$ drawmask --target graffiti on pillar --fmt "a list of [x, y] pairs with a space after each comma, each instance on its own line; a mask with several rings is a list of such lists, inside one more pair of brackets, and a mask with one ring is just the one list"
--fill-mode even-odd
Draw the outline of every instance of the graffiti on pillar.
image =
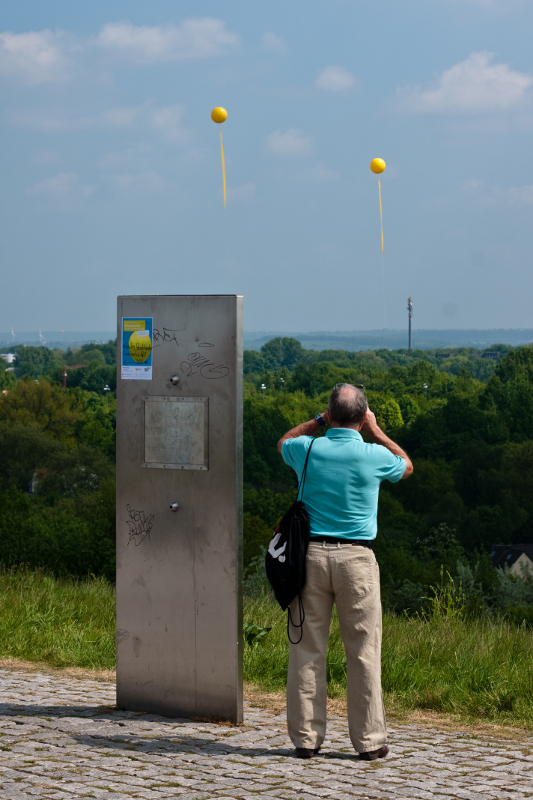
[[[187, 377], [197, 374], [206, 379], [213, 380], [225, 378], [229, 372], [229, 368], [224, 364], [218, 364], [200, 352], [195, 351], [188, 354], [185, 360], [180, 363], [180, 371]], [[164, 325], [160, 328], [153, 328], [154, 349], [166, 344], [174, 345], [179, 348], [214, 348], [215, 344], [207, 341], [195, 342], [188, 341], [184, 332], [187, 328], [186, 324], [177, 322], [170, 325]], [[216, 355], [211, 357], [216, 360]]]
[[229, 372], [229, 368], [222, 364], [216, 365], [214, 361], [209, 360], [208, 358], [197, 352], [193, 352], [188, 355], [186, 360], [180, 363], [180, 370], [188, 377], [194, 374], [198, 373], [204, 378], [212, 380], [226, 377]]
[[154, 514], [146, 515], [144, 511], [134, 509], [127, 503], [126, 508], [128, 515], [126, 522], [128, 529], [128, 536], [129, 534], [128, 546], [132, 541], [136, 547], [143, 542], [147, 537], [149, 541], [154, 522]]

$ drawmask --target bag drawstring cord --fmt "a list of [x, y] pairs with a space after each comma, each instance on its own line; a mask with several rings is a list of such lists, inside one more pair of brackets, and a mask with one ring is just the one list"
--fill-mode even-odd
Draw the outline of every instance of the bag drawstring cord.
[[[299, 625], [293, 622], [290, 608], [288, 608], [287, 627], [287, 634], [290, 644], [298, 644], [302, 640], [303, 634], [303, 624], [305, 620], [305, 613], [301, 593], [298, 593], [298, 606], [300, 621]], [[300, 636], [297, 641], [293, 641], [290, 636], [290, 624], [295, 628], [300, 628]]]

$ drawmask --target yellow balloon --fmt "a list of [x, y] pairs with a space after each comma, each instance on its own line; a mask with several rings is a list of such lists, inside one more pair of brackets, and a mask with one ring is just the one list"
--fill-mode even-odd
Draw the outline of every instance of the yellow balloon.
[[151, 341], [149, 331], [143, 330], [145, 331], [136, 331], [131, 334], [128, 346], [130, 356], [136, 363], [144, 363], [149, 358], [151, 351]]
[[381, 174], [385, 170], [386, 166], [385, 161], [380, 158], [374, 158], [370, 163], [370, 168], [373, 173], [377, 174]]
[[211, 119], [216, 123], [223, 123], [227, 118], [227, 111], [221, 107], [217, 107], [212, 110], [211, 115]]

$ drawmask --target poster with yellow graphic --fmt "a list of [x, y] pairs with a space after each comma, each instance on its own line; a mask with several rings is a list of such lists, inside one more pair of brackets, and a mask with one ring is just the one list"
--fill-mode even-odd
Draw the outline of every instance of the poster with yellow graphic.
[[121, 379], [152, 380], [152, 374], [153, 318], [138, 318], [131, 317], [122, 319], [122, 344]]

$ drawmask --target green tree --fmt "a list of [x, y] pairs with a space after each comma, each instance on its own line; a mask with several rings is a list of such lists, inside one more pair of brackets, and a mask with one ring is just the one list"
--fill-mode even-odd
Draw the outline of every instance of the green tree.
[[16, 488], [23, 492], [27, 491], [28, 485], [36, 470], [42, 470], [46, 468], [49, 458], [54, 457], [57, 451], [65, 448], [65, 444], [46, 434], [36, 422], [0, 419], [0, 451], [2, 455], [0, 462], [0, 486], [6, 488]]
[[116, 365], [116, 339], [103, 344], [89, 343], [85, 344], [80, 347], [73, 347], [68, 349], [64, 356], [65, 362], [69, 365], [75, 365], [96, 360], [111, 366]]
[[[98, 358], [88, 361], [87, 366], [76, 370], [69, 370], [67, 374], [67, 385], [69, 389], [81, 388], [86, 391], [97, 393], [104, 396], [104, 386], [109, 385], [112, 392], [116, 392], [116, 366], [106, 364], [101, 353], [98, 351]], [[60, 370], [53, 374], [53, 378], [58, 382], [62, 379]]]
[[316, 399], [307, 398], [302, 392], [291, 393], [277, 391], [263, 399], [255, 397], [245, 397], [244, 402], [244, 481], [256, 487], [263, 487], [285, 492], [295, 485], [295, 472], [283, 462], [277, 448], [277, 442], [286, 431], [324, 410]]
[[245, 350], [243, 357], [243, 371], [245, 375], [253, 373], [259, 373], [263, 372], [265, 368], [265, 364], [263, 356], [259, 352], [252, 350]]
[[14, 387], [16, 383], [16, 378], [13, 372], [6, 369], [4, 365], [0, 364], [0, 391], [8, 391]]
[[87, 353], [97, 351], [103, 355], [107, 365], [112, 366], [116, 365], [117, 341], [116, 339], [103, 344], [95, 344], [91, 343], [82, 345], [81, 350], [84, 360], [84, 364], [87, 359]]
[[294, 368], [298, 364], [304, 362], [306, 357], [306, 352], [299, 341], [290, 337], [278, 337], [271, 340], [261, 347], [261, 353], [266, 368], [270, 370], [278, 370], [282, 367]]
[[500, 415], [510, 432], [511, 439], [516, 442], [522, 442], [533, 439], [533, 347], [529, 346], [511, 352], [498, 363], [493, 376], [489, 381], [481, 399], [482, 406], [486, 408], [493, 408]]
[[84, 410], [83, 418], [78, 425], [76, 435], [78, 442], [90, 445], [94, 449], [102, 452], [110, 459], [114, 460], [116, 449], [116, 403], [114, 397], [107, 398], [107, 403], [104, 397], [93, 392], [78, 391]]
[[243, 560], [245, 572], [248, 569], [252, 560], [257, 554], [260, 549], [268, 545], [273, 534], [273, 531], [260, 517], [251, 515], [248, 511], [243, 513]]
[[404, 394], [399, 398], [398, 403], [404, 422], [407, 424], [411, 423], [420, 413], [420, 407], [413, 398], [406, 394]]
[[384, 430], [401, 427], [404, 424], [399, 404], [394, 398], [371, 392], [369, 392], [368, 397], [369, 406], [376, 416], [377, 421], [380, 427]]
[[42, 379], [38, 383], [31, 379], [20, 381], [0, 399], [0, 419], [27, 424], [35, 424], [43, 431], [59, 439], [67, 439], [72, 437], [77, 424], [81, 421], [83, 414], [82, 404], [76, 395]]
[[83, 362], [88, 364], [92, 362], [96, 362], [100, 364], [106, 364], [105, 356], [103, 352], [95, 347], [91, 347], [91, 348], [81, 352], [80, 354]]
[[15, 363], [14, 361], [15, 374], [19, 377], [27, 375], [35, 378], [46, 374], [60, 368], [62, 364], [62, 356], [61, 351], [53, 351], [44, 346], [32, 347], [34, 346], [24, 346], [17, 349]]
[[295, 488], [286, 493], [275, 493], [268, 489], [256, 489], [249, 485], [245, 485], [243, 493], [243, 512], [260, 517], [272, 531], [294, 501], [296, 500], [297, 492]]
[[424, 515], [449, 492], [453, 492], [455, 488], [453, 470], [451, 465], [442, 460], [436, 461], [417, 459], [413, 461], [414, 467], [413, 475], [406, 481], [399, 482], [386, 488], [401, 502], [403, 508], [408, 511]]
[[22, 564], [45, 568], [60, 576], [72, 575], [82, 577], [92, 573], [114, 581], [115, 571], [115, 536], [114, 485], [111, 480], [101, 486], [99, 491], [73, 498], [63, 497], [52, 504], [14, 489], [2, 494], [0, 506], [0, 560], [8, 566]]
[[104, 454], [84, 444], [80, 444], [77, 448], [58, 448], [46, 458], [46, 467], [43, 478], [37, 490], [40, 495], [51, 497], [76, 497], [80, 495], [86, 495], [96, 492], [100, 487], [102, 482], [112, 477], [114, 472], [113, 466]]

